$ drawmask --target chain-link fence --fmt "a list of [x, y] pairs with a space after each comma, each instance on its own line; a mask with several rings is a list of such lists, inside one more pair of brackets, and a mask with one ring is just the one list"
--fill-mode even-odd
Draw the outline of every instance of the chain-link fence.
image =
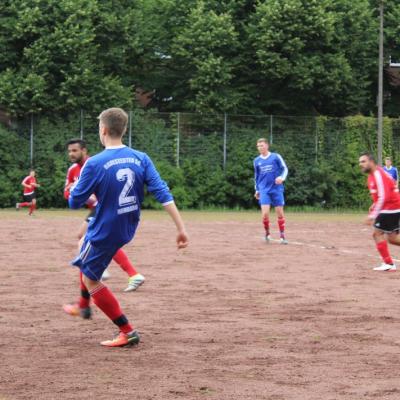
[[[361, 195], [363, 180], [357, 165], [358, 154], [365, 150], [376, 152], [377, 142], [377, 122], [375, 118], [357, 116], [345, 118], [309, 117], [288, 116], [169, 113], [155, 113], [132, 110], [129, 114], [129, 124], [124, 140], [125, 144], [149, 154], [154, 161], [180, 170], [183, 189], [193, 191], [193, 184], [205, 187], [214, 179], [214, 187], [198, 197], [214, 198], [215, 191], [226, 191], [225, 195], [219, 197], [218, 204], [248, 206], [252, 204], [252, 161], [257, 155], [256, 140], [263, 136], [270, 141], [272, 151], [278, 151], [287, 162], [290, 171], [287, 185], [288, 201], [292, 204], [308, 204], [313, 205], [324, 202], [337, 206], [361, 205], [366, 199]], [[102, 150], [98, 137], [98, 127], [97, 112], [78, 111], [67, 116], [45, 116], [29, 115], [0, 128], [0, 133], [3, 137], [0, 155], [0, 166], [2, 170], [15, 170], [2, 185], [17, 185], [18, 181], [30, 166], [36, 167], [48, 190], [42, 192], [43, 203], [59, 205], [51, 191], [59, 191], [68, 165], [65, 148], [66, 141], [74, 137], [84, 138], [87, 143], [90, 154], [94, 154]], [[384, 122], [384, 156], [391, 156], [395, 165], [400, 161], [400, 120], [386, 118]], [[2, 204], [11, 204], [7, 196], [0, 197]]]
[[[178, 167], [186, 160], [209, 157], [210, 166], [217, 164], [225, 169], [230, 160], [230, 155], [238, 143], [247, 145], [255, 154], [255, 141], [262, 136], [268, 139], [272, 147], [291, 147], [291, 151], [295, 151], [300, 159], [309, 161], [332, 157], [348, 139], [351, 118], [338, 118], [256, 115], [216, 115], [181, 113], [143, 113], [129, 112], [129, 120], [128, 129], [124, 139], [126, 145], [145, 152], [157, 160], [164, 160]], [[102, 149], [98, 139], [98, 125], [97, 114], [81, 111], [62, 118], [53, 118], [30, 115], [12, 123], [9, 128], [11, 132], [17, 132], [20, 140], [18, 151], [23, 153], [27, 164], [34, 165], [36, 160], [36, 154], [41, 153], [53, 142], [65, 143], [71, 137], [80, 137], [87, 142], [91, 153], [96, 153]], [[357, 132], [362, 137], [358, 142], [360, 150], [376, 151], [376, 120], [372, 118], [359, 117]], [[400, 120], [387, 119], [384, 149], [385, 155], [390, 155], [397, 161], [400, 148]], [[63, 153], [64, 149], [58, 145], [54, 150]]]

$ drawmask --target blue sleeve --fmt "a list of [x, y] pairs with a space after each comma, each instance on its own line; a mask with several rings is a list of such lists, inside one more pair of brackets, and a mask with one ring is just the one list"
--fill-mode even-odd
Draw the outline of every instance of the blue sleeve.
[[254, 176], [255, 186], [255, 190], [256, 192], [260, 191], [258, 189], [258, 168], [256, 164], [256, 160], [255, 159], [253, 163], [254, 167]]
[[147, 190], [154, 196], [157, 201], [164, 205], [173, 202], [174, 200], [169, 188], [165, 182], [161, 178], [151, 159], [146, 155], [145, 162], [146, 160], [145, 171], [145, 178], [144, 180], [147, 186]]
[[282, 157], [278, 154], [277, 153], [277, 157], [278, 163], [280, 167], [280, 177], [284, 180], [285, 180], [288, 174], [288, 169], [286, 164]]
[[85, 205], [86, 202], [89, 198], [94, 192], [97, 184], [97, 176], [96, 169], [92, 165], [89, 159], [84, 166], [76, 186], [71, 189], [70, 196], [68, 201], [69, 207], [73, 209], [77, 209]]
[[394, 178], [397, 182], [398, 180], [398, 169], [396, 168], [394, 168], [394, 176], [395, 174]]

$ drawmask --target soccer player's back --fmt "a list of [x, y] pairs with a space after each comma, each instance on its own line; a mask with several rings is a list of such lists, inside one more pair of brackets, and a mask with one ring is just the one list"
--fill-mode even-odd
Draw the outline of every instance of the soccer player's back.
[[94, 243], [100, 243], [106, 246], [121, 246], [130, 241], [134, 233], [134, 229], [140, 218], [140, 205], [144, 197], [144, 183], [162, 205], [169, 204], [173, 199], [166, 184], [161, 180], [151, 160], [146, 154], [121, 145], [122, 146], [108, 148], [99, 154], [89, 159], [85, 165], [80, 184], [85, 189], [78, 192], [74, 191], [72, 200], [70, 203], [71, 207], [78, 206], [93, 192], [98, 200], [95, 217], [88, 230], [87, 238]]
[[76, 186], [72, 191], [68, 201], [71, 208], [78, 208], [84, 205], [88, 198], [94, 193], [98, 200], [95, 216], [89, 224], [87, 233], [83, 242], [80, 253], [73, 263], [80, 268], [84, 276], [83, 281], [94, 302], [114, 324], [118, 326], [120, 333], [115, 339], [102, 342], [102, 346], [119, 347], [139, 343], [139, 336], [122, 311], [117, 300], [111, 291], [100, 281], [102, 274], [110, 262], [117, 249], [132, 239], [138, 224], [140, 215], [140, 205], [144, 195], [144, 183], [157, 200], [162, 203], [172, 218], [178, 230], [176, 241], [179, 249], [187, 246], [188, 239], [183, 222], [167, 186], [160, 178], [150, 159], [144, 154], [128, 148], [122, 144], [122, 137], [126, 130], [128, 119], [127, 113], [117, 107], [103, 111], [100, 115], [99, 132], [101, 142], [106, 148], [103, 152], [89, 159], [82, 170], [81, 176]]

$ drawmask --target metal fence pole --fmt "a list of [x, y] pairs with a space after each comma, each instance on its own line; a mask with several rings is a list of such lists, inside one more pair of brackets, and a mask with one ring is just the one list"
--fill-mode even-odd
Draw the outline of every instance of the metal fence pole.
[[82, 108], [80, 111], [80, 136], [81, 140], [83, 139], [84, 129], [84, 121], [83, 123], [84, 117], [84, 113]]
[[273, 115], [270, 115], [270, 141], [269, 139], [271, 145], [272, 143], [273, 145]]
[[317, 164], [318, 160], [318, 128], [318, 122], [317, 117], [313, 117], [315, 118], [315, 161]]
[[33, 117], [33, 113], [31, 113], [30, 124], [30, 166], [33, 167], [33, 148], [34, 132]]
[[180, 112], [178, 112], [177, 115], [177, 131], [176, 150], [176, 163], [178, 169], [180, 166]]
[[128, 139], [128, 143], [129, 147], [132, 147], [132, 111], [129, 111], [129, 128]]
[[224, 117], [224, 126], [223, 145], [223, 168], [224, 172], [226, 170], [227, 152], [227, 115], [225, 112]]
[[379, 64], [378, 87], [378, 134], [377, 140], [378, 164], [382, 166], [383, 134], [383, 78], [384, 48], [383, 50], [384, 42], [384, 5], [382, 0], [380, 3], [380, 19], [379, 42]]

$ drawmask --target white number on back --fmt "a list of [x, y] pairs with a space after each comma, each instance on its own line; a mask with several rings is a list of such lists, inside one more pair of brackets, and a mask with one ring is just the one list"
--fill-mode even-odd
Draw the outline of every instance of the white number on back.
[[128, 196], [128, 194], [132, 188], [134, 184], [135, 178], [134, 172], [130, 169], [128, 168], [125, 168], [118, 170], [116, 174], [116, 178], [120, 181], [125, 181], [126, 179], [126, 182], [119, 196], [119, 206], [125, 206], [127, 205], [136, 203], [136, 196]]

